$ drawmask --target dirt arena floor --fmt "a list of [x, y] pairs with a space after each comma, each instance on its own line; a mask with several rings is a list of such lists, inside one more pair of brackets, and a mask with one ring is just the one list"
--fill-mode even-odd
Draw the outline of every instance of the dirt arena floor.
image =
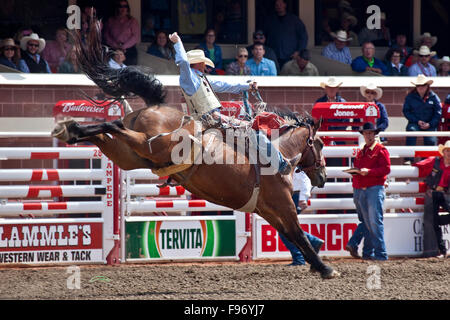
[[450, 259], [428, 258], [391, 259], [387, 262], [372, 262], [347, 258], [333, 259], [324, 258], [326, 262], [342, 274], [338, 279], [322, 280], [319, 275], [310, 273], [309, 266], [287, 266], [288, 261], [273, 261], [242, 263], [231, 262], [211, 263], [177, 263], [110, 266], [79, 266], [79, 289], [68, 271], [67, 267], [11, 268], [0, 268], [0, 299], [65, 300], [123, 299], [172, 300], [302, 300], [306, 299], [349, 300], [397, 300], [421, 299], [430, 300], [450, 300]]

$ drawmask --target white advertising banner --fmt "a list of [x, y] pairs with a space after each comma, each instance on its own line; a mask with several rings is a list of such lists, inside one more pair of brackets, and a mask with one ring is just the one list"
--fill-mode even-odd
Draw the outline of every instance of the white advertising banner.
[[[356, 214], [303, 214], [299, 216], [300, 224], [303, 230], [324, 240], [325, 242], [320, 252], [320, 256], [351, 256], [348, 252], [344, 250], [347, 243], [357, 226], [359, 222]], [[384, 214], [385, 241], [388, 255], [393, 256], [418, 256], [422, 254], [422, 233], [423, 213], [414, 213], [412, 214]], [[291, 256], [279, 237], [277, 231], [272, 227], [262, 218], [255, 214], [253, 223], [254, 259], [281, 258], [290, 258]], [[450, 230], [449, 226], [442, 226], [443, 234], [448, 249], [450, 241]], [[359, 247], [360, 255], [362, 250], [362, 242]]]

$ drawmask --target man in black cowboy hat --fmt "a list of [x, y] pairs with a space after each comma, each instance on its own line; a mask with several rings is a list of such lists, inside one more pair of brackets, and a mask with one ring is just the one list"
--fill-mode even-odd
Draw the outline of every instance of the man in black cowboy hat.
[[388, 260], [384, 238], [384, 227], [383, 220], [385, 192], [384, 186], [387, 176], [390, 172], [390, 155], [386, 148], [380, 143], [375, 140], [375, 136], [381, 131], [372, 123], [365, 123], [359, 132], [364, 136], [365, 144], [361, 150], [359, 150], [354, 161], [355, 170], [352, 171], [353, 176], [352, 183], [354, 190], [354, 194], [353, 198], [359, 218], [361, 222], [345, 248], [353, 256], [358, 258], [357, 247], [363, 236], [364, 238], [363, 259], [376, 260]]

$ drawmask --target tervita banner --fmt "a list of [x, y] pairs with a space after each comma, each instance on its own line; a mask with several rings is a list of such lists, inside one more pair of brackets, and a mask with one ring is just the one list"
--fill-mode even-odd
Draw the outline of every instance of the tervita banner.
[[172, 259], [191, 259], [232, 258], [236, 258], [236, 223], [235, 219], [231, 219], [225, 220], [222, 219], [218, 220], [174, 220], [144, 221], [126, 221], [126, 260]]

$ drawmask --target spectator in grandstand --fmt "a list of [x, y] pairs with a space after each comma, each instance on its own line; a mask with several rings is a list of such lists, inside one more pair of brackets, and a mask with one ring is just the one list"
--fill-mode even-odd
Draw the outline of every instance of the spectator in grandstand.
[[143, 43], [144, 42], [149, 42], [153, 43], [154, 42], [156, 38], [155, 29], [154, 27], [155, 25], [154, 21], [155, 19], [153, 15], [151, 15], [145, 18], [145, 22], [142, 28], [141, 34]]
[[153, 42], [149, 47], [147, 51], [147, 53], [158, 57], [163, 59], [170, 60], [174, 60], [175, 58], [175, 51], [172, 44], [169, 40], [168, 35], [165, 31], [159, 30], [161, 31], [156, 32], [156, 41]]
[[360, 86], [360, 93], [366, 100], [368, 102], [376, 104], [380, 112], [380, 116], [377, 120], [376, 125], [378, 131], [385, 131], [389, 125], [389, 121], [387, 112], [386, 108], [382, 102], [378, 101], [382, 98], [383, 93], [382, 89], [371, 83], [366, 86]]
[[274, 6], [276, 14], [269, 17], [265, 24], [265, 33], [267, 37], [267, 45], [275, 51], [280, 68], [282, 68], [284, 64], [290, 60], [296, 55], [298, 55], [301, 50], [307, 48], [308, 36], [306, 28], [303, 22], [295, 15], [287, 12], [287, 2], [284, 0], [276, 0]]
[[360, 131], [364, 138], [365, 144], [363, 148], [359, 150], [354, 161], [354, 166], [352, 183], [354, 191], [353, 199], [355, 204], [358, 217], [362, 223], [362, 236], [364, 237], [363, 254], [363, 259], [384, 261], [388, 259], [384, 238], [384, 229], [383, 218], [384, 210], [383, 206], [385, 197], [385, 184], [387, 176], [390, 172], [390, 156], [388, 151], [382, 144], [377, 142], [375, 137], [379, 130], [373, 123], [365, 123]]
[[356, 72], [360, 72], [371, 71], [380, 74], [387, 75], [387, 69], [384, 63], [380, 60], [375, 57], [375, 48], [374, 44], [370, 42], [367, 42], [362, 45], [362, 55], [354, 59], [351, 64], [352, 70]]
[[358, 35], [360, 46], [367, 42], [372, 42], [375, 46], [387, 47], [391, 46], [391, 38], [390, 29], [386, 25], [386, 14], [383, 12], [381, 12], [380, 17], [380, 28], [376, 28], [370, 29], [366, 26], [362, 28]]
[[[427, 46], [431, 52], [432, 49], [436, 44], [438, 40], [439, 39], [435, 36], [433, 36], [428, 32], [426, 32], [420, 36], [419, 41], [419, 45], [416, 47]], [[435, 55], [431, 57], [431, 60], [438, 59], [438, 57], [436, 53]]]
[[255, 43], [253, 49], [253, 57], [247, 61], [247, 65], [251, 71], [251, 75], [260, 76], [276, 76], [277, 72], [276, 67], [274, 61], [268, 59], [264, 57], [265, 52], [264, 45], [259, 43]]
[[109, 61], [108, 63], [111, 68], [116, 69], [121, 69], [127, 67], [124, 63], [124, 62], [126, 59], [125, 53], [124, 50], [120, 49], [116, 49], [113, 54], [113, 55]]
[[419, 60], [409, 68], [408, 73], [409, 76], [417, 76], [422, 74], [428, 77], [432, 77], [437, 76], [436, 68], [430, 63], [431, 57], [436, 55], [436, 51], [430, 51], [429, 47], [425, 46], [421, 46], [419, 50], [414, 50], [414, 55], [419, 55]]
[[33, 32], [33, 30], [29, 27], [22, 27], [15, 33], [14, 38], [15, 43], [20, 47], [20, 45], [21, 41], [24, 36], [30, 36]]
[[250, 69], [246, 64], [246, 63], [248, 59], [248, 52], [246, 48], [241, 46], [238, 50], [236, 57], [236, 61], [233, 62], [228, 65], [226, 70], [226, 74], [229, 75], [248, 75], [252, 74]]
[[[439, 97], [429, 88], [434, 81], [421, 74], [411, 83], [416, 87], [406, 96], [403, 107], [403, 113], [408, 121], [406, 128], [406, 131], [436, 131], [440, 121], [442, 113], [441, 103]], [[437, 145], [437, 137], [424, 137], [424, 145]], [[417, 139], [416, 137], [406, 137], [406, 146], [412, 146], [416, 145]], [[410, 164], [413, 159], [407, 157], [405, 164]]]
[[310, 53], [308, 49], [304, 49], [300, 51], [300, 54], [295, 57], [284, 65], [281, 72], [281, 75], [292, 76], [319, 76], [319, 72], [316, 66], [310, 62]]
[[341, 30], [346, 31], [349, 41], [348, 39], [347, 45], [352, 47], [356, 47], [360, 45], [359, 42], [357, 34], [352, 30], [357, 24], [358, 20], [355, 16], [347, 12], [344, 12], [341, 17]]
[[408, 76], [408, 68], [403, 64], [401, 62], [403, 59], [402, 53], [401, 49], [390, 49], [387, 54], [386, 56], [387, 60], [386, 64], [387, 70], [387, 75], [392, 76]]
[[448, 56], [444, 56], [443, 58], [438, 60], [436, 63], [436, 67], [438, 70], [437, 76], [444, 77], [446, 77], [450, 75], [450, 57]]
[[21, 55], [20, 54], [20, 50], [18, 46], [17, 46], [12, 38], [7, 38], [2, 41], [0, 45], [0, 64], [16, 70], [21, 71], [19, 67], [19, 63]]
[[[412, 53], [412, 51], [413, 51], [411, 47], [407, 46], [407, 38], [405, 33], [398, 33], [396, 37], [395, 43], [392, 44], [391, 49], [398, 49], [401, 51], [402, 57], [400, 62], [403, 64], [406, 64], [406, 62], [409, 57]], [[391, 60], [387, 57], [386, 57], [385, 61], [389, 61]], [[388, 53], [390, 52], [389, 50]]]
[[76, 52], [74, 48], [71, 48], [69, 52], [67, 54], [65, 59], [59, 67], [58, 69], [58, 73], [82, 73], [82, 72], [77, 62]]
[[130, 7], [127, 0], [121, 0], [116, 3], [114, 16], [109, 18], [104, 29], [104, 40], [108, 46], [115, 50], [120, 49], [125, 53], [127, 65], [137, 65], [137, 52], [136, 45], [139, 39], [140, 29], [138, 21], [130, 15]]
[[222, 48], [216, 44], [216, 34], [214, 29], [210, 28], [211, 29], [207, 29], [204, 35], [205, 37], [205, 41], [199, 44], [198, 48], [204, 51], [206, 57], [210, 59], [214, 64], [215, 68], [208, 66], [205, 72], [213, 75], [220, 74], [224, 74], [223, 67], [222, 52]]
[[352, 57], [349, 49], [346, 44], [353, 39], [348, 37], [346, 31], [341, 30], [336, 33], [331, 33], [334, 39], [334, 41], [330, 43], [325, 47], [324, 47], [322, 51], [322, 55], [330, 59], [338, 61], [342, 63], [349, 64], [349, 66], [352, 62]]
[[55, 40], [51, 41], [48, 41], [46, 46], [43, 52], [42, 51], [42, 56], [48, 63], [52, 72], [54, 73], [58, 72], [59, 67], [65, 59], [67, 55], [71, 50], [72, 46], [68, 41], [68, 37], [67, 30], [63, 27], [61, 27], [56, 30]]
[[254, 45], [254, 44], [259, 43], [263, 43], [265, 52], [264, 57], [270, 60], [274, 61], [278, 74], [280, 71], [280, 67], [279, 65], [277, 56], [272, 48], [268, 47], [265, 43], [266, 43], [266, 38], [263, 31], [261, 30], [257, 30], [257, 31], [253, 33], [253, 44], [247, 47], [247, 50], [249, 54], [248, 59], [249, 57], [249, 59], [253, 57], [253, 53], [252, 53]]
[[37, 33], [33, 33], [29, 36], [26, 36], [21, 39], [22, 58], [19, 62], [19, 69], [27, 73], [52, 73], [49, 66], [48, 62], [39, 54], [44, 50], [46, 43], [45, 39], [39, 37]]
[[[426, 177], [425, 181], [427, 188], [425, 195], [423, 231], [423, 257], [439, 256], [445, 258], [447, 255], [447, 250], [442, 235], [442, 231], [440, 226], [450, 224], [450, 192], [449, 188], [450, 176], [450, 139], [443, 145], [439, 145], [438, 150], [441, 156], [435, 157], [430, 157], [412, 165], [419, 168], [419, 177]], [[440, 206], [448, 213], [444, 215], [439, 215]]]
[[[301, 214], [301, 211], [306, 209], [308, 206], [307, 202], [311, 195], [311, 191], [312, 187], [311, 182], [307, 175], [302, 171], [298, 172], [294, 171], [293, 176], [293, 193], [292, 198], [297, 210], [297, 215]], [[305, 265], [305, 260], [300, 250], [292, 243], [281, 233], [279, 233], [280, 238], [285, 246], [290, 252], [292, 256], [292, 262], [289, 266], [294, 266]], [[324, 241], [319, 238], [312, 235], [306, 232], [304, 232], [309, 241], [316, 252], [318, 254], [324, 242]]]

